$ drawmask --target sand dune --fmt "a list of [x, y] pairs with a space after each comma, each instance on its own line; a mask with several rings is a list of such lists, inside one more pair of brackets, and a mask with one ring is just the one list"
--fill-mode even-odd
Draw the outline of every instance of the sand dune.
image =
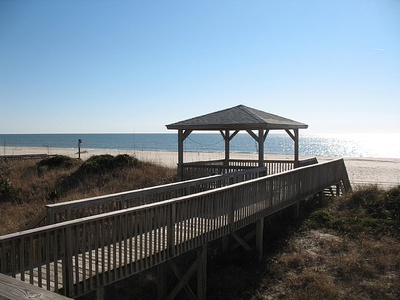
[[[355, 157], [345, 157], [345, 162], [351, 183], [354, 186], [369, 184], [377, 184], [384, 187], [390, 187], [400, 185], [400, 159], [392, 158], [377, 158]], [[93, 155], [106, 154], [116, 155], [121, 154], [135, 155], [138, 159], [170, 167], [176, 167], [178, 158], [177, 152], [171, 151], [153, 151], [131, 150], [109, 150], [87, 149], [82, 149], [81, 154], [82, 159], [86, 159]], [[74, 157], [78, 157], [77, 148], [58, 148], [36, 147], [3, 147], [3, 151], [0, 155], [48, 154], [52, 155], [56, 154]], [[218, 159], [222, 159], [224, 154], [222, 153], [196, 152], [184, 153], [184, 162], [203, 161]], [[257, 153], [232, 153], [230, 158], [237, 159], [257, 159]], [[266, 154], [266, 159], [293, 159], [291, 155]], [[337, 158], [338, 157], [324, 157], [318, 156], [317, 159], [321, 162]]]

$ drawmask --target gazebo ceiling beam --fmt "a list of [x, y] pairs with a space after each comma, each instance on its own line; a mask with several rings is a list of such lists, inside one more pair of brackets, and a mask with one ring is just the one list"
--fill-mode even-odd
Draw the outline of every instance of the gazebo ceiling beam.
[[230, 135], [230, 130], [221, 130], [223, 129], [219, 130], [225, 142], [225, 164], [228, 165], [229, 165], [230, 149], [230, 142], [232, 139], [240, 130], [236, 130], [231, 134]]
[[[259, 142], [260, 141], [260, 137], [251, 130], [246, 130], [253, 138], [256, 142]], [[267, 136], [269, 132], [269, 129], [266, 129], [262, 137], [263, 142], [265, 142]], [[262, 132], [262, 130], [259, 130], [259, 132]]]
[[193, 130], [189, 129], [188, 130], [184, 130], [182, 136], [182, 141], [183, 141], [191, 134]]
[[226, 130], [219, 130], [224, 139], [224, 140], [228, 140], [229, 141], [233, 139], [233, 137], [237, 135], [240, 131], [241, 130], [236, 130], [231, 134], [230, 135], [230, 130], [228, 129]]
[[290, 137], [291, 137], [293, 141], [296, 141], [296, 137], [295, 136], [289, 129], [285, 129], [285, 130]]
[[269, 130], [266, 130], [263, 137], [263, 138], [264, 143], [269, 132]]
[[248, 135], [252, 136], [255, 141], [258, 142], [259, 140], [258, 136], [251, 130], [247, 129], [249, 130], [245, 130], [250, 134]]

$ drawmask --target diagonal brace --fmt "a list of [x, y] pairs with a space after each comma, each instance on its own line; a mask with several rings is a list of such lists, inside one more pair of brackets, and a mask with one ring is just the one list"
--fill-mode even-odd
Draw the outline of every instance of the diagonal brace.
[[234, 238], [245, 250], [250, 251], [252, 249], [246, 241], [242, 238], [235, 232], [232, 232], [231, 234]]
[[174, 299], [178, 294], [181, 290], [183, 288], [185, 288], [185, 290], [190, 299], [197, 299], [195, 295], [192, 290], [188, 284], [189, 280], [196, 271], [201, 265], [202, 261], [202, 257], [198, 256], [187, 272], [183, 275], [174, 261], [172, 261], [172, 260], [168, 262], [170, 266], [177, 278], [178, 278], [179, 282], [174, 288], [168, 296], [167, 299]]

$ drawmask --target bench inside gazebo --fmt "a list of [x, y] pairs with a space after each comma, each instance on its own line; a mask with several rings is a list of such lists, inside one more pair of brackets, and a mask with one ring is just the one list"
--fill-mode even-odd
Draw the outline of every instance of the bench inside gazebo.
[[[308, 125], [289, 119], [239, 104], [238, 106], [226, 109], [167, 125], [167, 129], [178, 130], [178, 175], [180, 180], [186, 180], [211, 175], [243, 170], [256, 167], [266, 167], [266, 171], [268, 175], [285, 171], [305, 165], [316, 163], [316, 158], [300, 161], [299, 158], [299, 129], [306, 129]], [[184, 163], [184, 140], [194, 131], [215, 131], [220, 132], [225, 142], [225, 155], [223, 159], [218, 160]], [[293, 160], [265, 160], [264, 145], [268, 133], [273, 130], [284, 130], [294, 142], [294, 156]], [[230, 158], [230, 141], [241, 131], [246, 131], [255, 140], [258, 145], [258, 159], [252, 160], [239, 160]]]

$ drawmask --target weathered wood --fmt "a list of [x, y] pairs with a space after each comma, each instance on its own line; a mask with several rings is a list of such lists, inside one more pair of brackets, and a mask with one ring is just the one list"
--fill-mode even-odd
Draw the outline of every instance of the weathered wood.
[[211, 189], [246, 180], [250, 178], [256, 178], [262, 176], [266, 168], [253, 168], [245, 170], [226, 174], [220, 174], [203, 178], [174, 183], [130, 191], [95, 197], [53, 204], [46, 205], [47, 213], [47, 220], [48, 224], [52, 224], [69, 220], [112, 211], [123, 209], [137, 205], [138, 201], [149, 203], [164, 200]]
[[0, 161], [3, 160], [19, 160], [36, 159], [42, 159], [55, 155], [41, 154], [22, 154], [20, 155], [0, 155]]
[[165, 262], [181, 254], [202, 246], [209, 242], [225, 236], [293, 204], [306, 197], [320, 192], [340, 182], [346, 187], [350, 183], [345, 183], [347, 175], [343, 159], [312, 165], [274, 175], [265, 176], [159, 202], [91, 216], [6, 235], [0, 237], [0, 269], [2, 273], [26, 282], [73, 297], [77, 297], [83, 294], [131, 275]]
[[[254, 168], [260, 165], [260, 160], [249, 160], [229, 159], [228, 163], [224, 160], [203, 161], [188, 163], [183, 164], [183, 173], [184, 179], [190, 179], [213, 175], [218, 174], [224, 174], [232, 172], [243, 171], [247, 170], [250, 168]], [[294, 169], [295, 165], [295, 161], [285, 160], [264, 160], [262, 165], [266, 167], [267, 173], [269, 175], [275, 174]], [[316, 158], [303, 160], [298, 162], [298, 166], [305, 166], [313, 164], [318, 163]]]
[[11, 277], [0, 273], [0, 298], [3, 299], [15, 300], [30, 299], [55, 300], [62, 300], [71, 299], [66, 297], [39, 287], [30, 284]]
[[258, 257], [258, 261], [261, 261], [263, 252], [263, 243], [264, 225], [264, 217], [263, 217], [257, 221], [256, 222], [256, 249]]

